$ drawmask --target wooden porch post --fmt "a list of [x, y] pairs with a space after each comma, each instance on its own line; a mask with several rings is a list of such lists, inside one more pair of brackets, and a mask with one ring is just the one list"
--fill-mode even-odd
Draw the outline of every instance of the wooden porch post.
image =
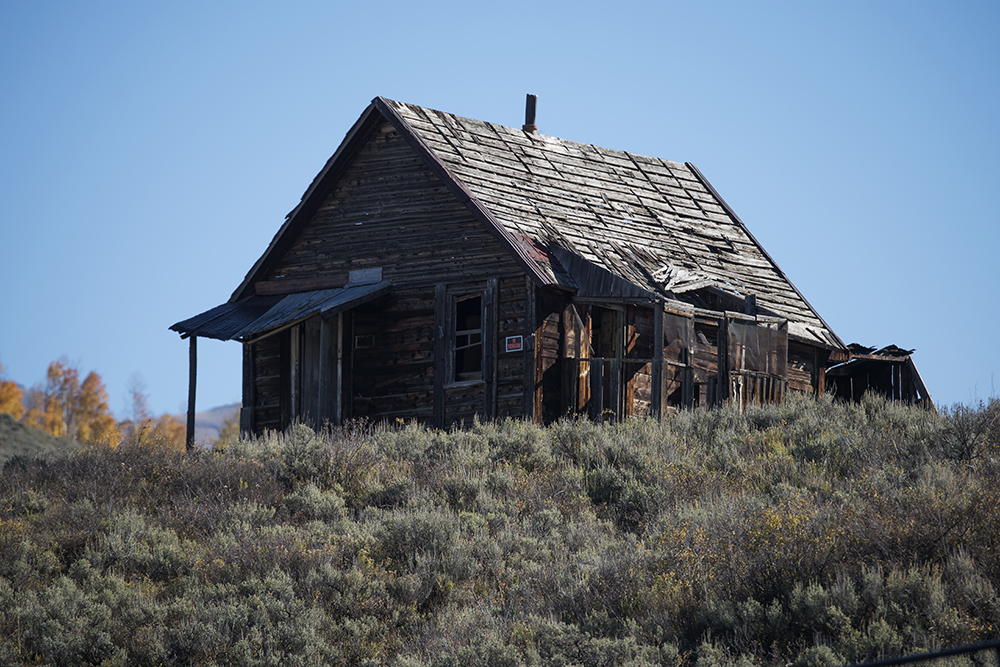
[[254, 356], [253, 344], [245, 342], [241, 345], [243, 349], [242, 380], [242, 402], [240, 414], [240, 432], [248, 434], [254, 433], [256, 428], [255, 409], [256, 400], [255, 391], [256, 366]]
[[654, 323], [653, 343], [654, 347], [654, 358], [651, 368], [651, 417], [661, 420], [663, 411], [664, 378], [663, 367], [663, 325], [664, 315], [662, 303], [658, 302], [653, 305]]
[[729, 350], [729, 325], [728, 318], [724, 313], [719, 321], [717, 343], [717, 360], [718, 380], [716, 388], [716, 405], [720, 404], [730, 398], [730, 381]]
[[331, 385], [331, 358], [330, 349], [332, 335], [336, 334], [331, 330], [334, 323], [328, 317], [321, 317], [319, 360], [318, 403], [316, 419], [316, 428], [323, 428], [331, 416], [328, 407], [332, 396]]
[[191, 336], [189, 346], [189, 385], [187, 419], [186, 442], [186, 452], [192, 452], [195, 447], [195, 416], [196, 394], [197, 358], [197, 336]]
[[432, 421], [435, 427], [440, 428], [444, 427], [446, 413], [444, 385], [446, 381], [446, 375], [447, 361], [446, 356], [448, 352], [447, 347], [446, 329], [450, 304], [447, 297], [447, 288], [445, 284], [437, 284], [435, 288], [434, 341], [434, 376]]
[[536, 388], [537, 356], [536, 345], [541, 341], [536, 341], [536, 318], [537, 314], [536, 297], [536, 287], [530, 277], [525, 277], [526, 294], [525, 299], [525, 307], [523, 351], [523, 370], [524, 376], [522, 413], [524, 418], [539, 423], [541, 422], [541, 411], [536, 409]]

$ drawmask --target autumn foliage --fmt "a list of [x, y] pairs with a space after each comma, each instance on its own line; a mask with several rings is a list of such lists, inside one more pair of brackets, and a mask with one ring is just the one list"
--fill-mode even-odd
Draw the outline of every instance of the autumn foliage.
[[63, 361], [55, 361], [49, 365], [44, 386], [32, 393], [25, 421], [55, 436], [78, 441], [114, 447], [118, 444], [119, 438], [116, 423], [108, 405], [107, 391], [99, 375], [92, 371], [80, 383], [78, 371]]
[[19, 386], [13, 381], [4, 381], [2, 378], [2, 365], [0, 365], [0, 414], [10, 414], [16, 419], [20, 420], [24, 413], [23, 398], [23, 393]]
[[16, 419], [54, 436], [82, 443], [114, 448], [125, 442], [136, 445], [153, 446], [182, 452], [185, 444], [185, 426], [177, 416], [166, 414], [156, 417], [150, 414], [140, 385], [132, 383], [129, 390], [132, 407], [130, 418], [117, 422], [109, 407], [107, 390], [99, 374], [91, 370], [81, 381], [79, 370], [64, 360], [51, 362], [47, 370], [45, 382], [25, 392], [15, 382], [0, 380], [0, 413], [10, 414]]

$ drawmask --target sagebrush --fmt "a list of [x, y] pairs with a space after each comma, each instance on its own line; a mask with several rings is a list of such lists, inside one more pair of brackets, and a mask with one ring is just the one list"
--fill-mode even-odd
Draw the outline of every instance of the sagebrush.
[[413, 424], [352, 425], [316, 433], [304, 426], [190, 455], [139, 447], [93, 448], [59, 459], [11, 459], [0, 481], [0, 663], [15, 665], [582, 665], [832, 665], [995, 638], [1000, 624], [1000, 463], [995, 402], [939, 413], [869, 400], [855, 406], [798, 398], [776, 407], [682, 412], [665, 419], [603, 424], [568, 419], [544, 428], [520, 421], [483, 423], [449, 433]]

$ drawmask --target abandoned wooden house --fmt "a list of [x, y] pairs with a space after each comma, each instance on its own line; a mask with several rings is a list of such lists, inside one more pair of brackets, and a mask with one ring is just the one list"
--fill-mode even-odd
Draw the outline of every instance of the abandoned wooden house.
[[534, 123], [534, 97], [529, 95], [525, 125], [519, 130], [376, 97], [362, 114], [227, 303], [170, 327], [191, 340], [193, 405], [196, 337], [242, 341], [244, 352], [242, 430], [284, 429], [295, 418], [318, 424], [356, 418], [416, 420], [441, 427], [480, 418], [524, 417], [544, 423], [570, 413], [598, 418], [650, 415], [733, 400], [746, 404], [778, 401], [789, 391], [823, 394], [827, 368], [850, 360], [850, 352], [695, 166], [540, 135]]

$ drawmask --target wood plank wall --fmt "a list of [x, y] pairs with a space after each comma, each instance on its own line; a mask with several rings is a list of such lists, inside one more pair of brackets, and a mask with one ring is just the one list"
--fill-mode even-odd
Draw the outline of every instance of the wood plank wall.
[[253, 383], [244, 383], [244, 405], [251, 406], [249, 422], [246, 430], [261, 433], [267, 430], [281, 430], [288, 426], [289, 415], [287, 411], [287, 402], [289, 398], [286, 388], [290, 388], [284, 369], [287, 365], [284, 350], [290, 350], [290, 336], [286, 331], [245, 346], [244, 365], [250, 364]]
[[524, 274], [503, 246], [460, 204], [387, 122], [370, 139], [288, 251], [269, 272], [268, 283], [339, 276], [353, 269], [381, 268], [385, 279], [398, 288], [519, 276]]
[[353, 333], [353, 382], [352, 413], [354, 417], [376, 419], [411, 419], [430, 424], [432, 420], [434, 376], [434, 291], [429, 288], [396, 289], [388, 300], [359, 307], [354, 312]]
[[498, 311], [498, 344], [496, 386], [496, 416], [500, 418], [525, 416], [524, 407], [524, 362], [525, 352], [505, 352], [506, 337], [521, 335], [523, 344], [525, 337], [531, 333], [526, 331], [525, 305], [528, 282], [522, 275], [502, 278], [499, 282]]
[[[491, 392], [481, 383], [441, 387], [442, 421], [447, 425], [480, 416], [515, 417], [524, 415], [524, 352], [504, 353], [506, 335], [528, 336], [525, 317], [526, 281], [523, 271], [499, 242], [460, 204], [387, 122], [372, 136], [283, 257], [279, 258], [264, 278], [273, 290], [283, 282], [331, 279], [355, 269], [382, 268], [382, 276], [394, 285], [389, 299], [355, 309], [345, 321], [345, 354], [351, 352], [346, 368], [344, 418], [403, 419], [435, 423], [435, 370], [449, 350], [435, 350], [435, 285], [443, 285], [446, 294], [466, 288], [484, 289], [492, 278], [496, 286], [491, 307], [496, 329], [483, 338], [492, 347]], [[252, 412], [255, 431], [282, 423], [280, 385], [291, 384], [290, 371], [281, 366], [281, 351], [268, 346], [254, 346], [252, 375], [259, 403]]]
[[[423, 423], [434, 424], [434, 393], [436, 380], [441, 384], [442, 426], [470, 422], [473, 418], [516, 417], [523, 416], [523, 352], [504, 352], [504, 343], [507, 335], [523, 335], [525, 282], [521, 277], [498, 280], [495, 327], [497, 335], [484, 337], [484, 346], [492, 343], [493, 351], [485, 354], [488, 363], [491, 356], [495, 359], [494, 373], [485, 373], [482, 382], [452, 383], [435, 369], [447, 367], [446, 358], [436, 362], [435, 355], [449, 355], [447, 345], [435, 352], [435, 289], [430, 286], [396, 290], [387, 301], [360, 307], [354, 311], [353, 416], [375, 419], [414, 419]], [[465, 292], [486, 286], [479, 283], [464, 283], [447, 286], [441, 292], [445, 301], [442, 310], [449, 308], [455, 292]], [[493, 392], [488, 391], [487, 379], [493, 383]]]
[[788, 363], [787, 367], [788, 377], [788, 389], [796, 391], [815, 394], [817, 390], [817, 377], [816, 348], [790, 340], [788, 346]]

